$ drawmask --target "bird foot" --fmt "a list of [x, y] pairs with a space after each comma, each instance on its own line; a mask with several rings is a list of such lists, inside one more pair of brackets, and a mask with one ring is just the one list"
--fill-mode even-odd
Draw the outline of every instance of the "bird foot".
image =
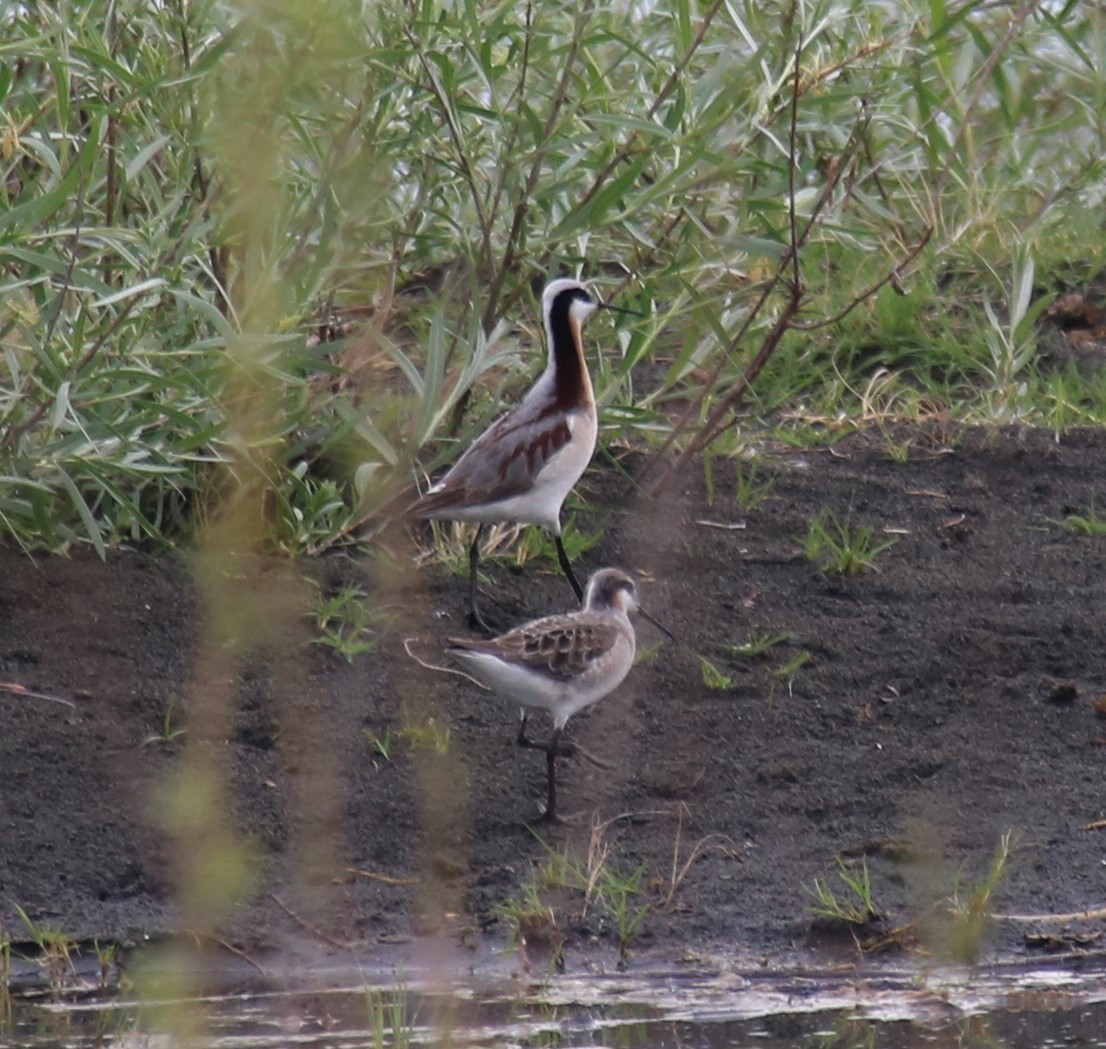
[[[572, 753], [577, 754], [595, 767], [604, 771], [613, 771], [616, 766], [613, 762], [600, 758], [586, 750], [578, 743], [568, 744], [572, 749]], [[562, 752], [558, 752], [559, 757]]]
[[474, 607], [468, 614], [467, 621], [470, 628], [474, 630], [482, 633], [489, 638], [494, 637], [500, 632], [486, 621]]
[[555, 750], [552, 743], [543, 743], [532, 740], [520, 732], [516, 739], [516, 745], [522, 748], [537, 750], [548, 755], [552, 753], [554, 757], [573, 757], [578, 751], [590, 760], [594, 760], [576, 744], [568, 741], [558, 741]]
[[585, 811], [563, 814], [558, 810], [551, 815], [544, 808], [540, 815], [533, 821], [533, 825], [556, 826], [581, 825], [590, 819], [592, 813]]
[[[571, 758], [578, 755], [600, 770], [611, 771], [616, 767], [615, 763], [599, 757], [587, 750], [579, 743], [564, 740], [558, 742], [553, 753], [555, 757]], [[518, 746], [530, 749], [535, 749], [550, 754], [553, 745], [549, 743], [539, 743], [532, 740], [520, 733], [516, 741]]]

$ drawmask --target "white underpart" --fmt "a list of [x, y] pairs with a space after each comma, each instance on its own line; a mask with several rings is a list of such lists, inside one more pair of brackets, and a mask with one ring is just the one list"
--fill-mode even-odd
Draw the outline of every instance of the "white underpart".
[[[549, 317], [552, 300], [569, 287], [580, 287], [579, 283], [568, 279], [551, 282], [542, 297], [548, 350], [547, 367], [520, 404], [481, 435], [443, 477], [429, 489], [427, 496], [453, 487], [482, 489], [503, 463], [529, 463], [529, 457], [521, 449], [527, 448], [545, 433], [566, 424], [570, 434], [569, 442], [542, 464], [536, 473], [525, 478], [525, 489], [503, 499], [494, 499], [494, 492], [481, 501], [455, 502], [425, 516], [479, 523], [514, 522], [542, 526], [557, 536], [561, 535], [560, 510], [564, 500], [585, 471], [594, 451], [597, 435], [597, 419], [591, 380], [585, 363], [582, 376], [584, 386], [581, 407], [554, 418], [546, 413], [554, 400], [556, 368]], [[571, 322], [579, 334], [586, 318], [598, 308], [597, 300], [575, 300], [569, 307]]]
[[[491, 523], [507, 520], [542, 526], [556, 535], [561, 535], [560, 510], [565, 499], [586, 469], [593, 455], [598, 431], [596, 412], [588, 378], [587, 406], [555, 419], [539, 417], [553, 397], [554, 372], [551, 364], [511, 415], [517, 427], [509, 438], [513, 446], [531, 444], [544, 428], [566, 423], [571, 436], [569, 442], [550, 458], [532, 478], [528, 489], [507, 499], [473, 505], [444, 508], [436, 515], [452, 520]], [[439, 491], [455, 483], [456, 474], [467, 469], [469, 456], [478, 458], [486, 453], [479, 439], [446, 475], [429, 490], [428, 494]], [[495, 454], [508, 456], [512, 448], [501, 445], [495, 449]]]
[[[451, 509], [441, 514], [455, 520], [490, 523], [507, 520], [544, 527], [555, 535], [561, 535], [560, 510], [565, 499], [584, 472], [593, 455], [597, 433], [597, 423], [593, 414], [578, 410], [569, 414], [565, 419], [571, 434], [571, 441], [548, 460], [534, 477], [528, 490], [510, 498], [485, 504]], [[532, 440], [535, 430], [519, 430], [519, 440]]]
[[518, 664], [508, 662], [488, 653], [458, 650], [451, 653], [461, 661], [471, 675], [495, 693], [526, 708], [549, 711], [556, 729], [562, 728], [571, 716], [613, 691], [626, 677], [633, 664], [636, 649], [634, 632], [623, 612], [620, 616], [627, 629], [621, 632], [616, 644], [600, 658], [588, 665], [580, 675], [563, 681]]

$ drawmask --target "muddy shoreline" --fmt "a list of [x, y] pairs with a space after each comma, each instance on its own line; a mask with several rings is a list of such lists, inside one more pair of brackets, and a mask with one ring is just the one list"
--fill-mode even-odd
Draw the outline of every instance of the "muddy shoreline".
[[[612, 772], [566, 760], [559, 776], [563, 806], [579, 818], [561, 829], [534, 828], [545, 765], [513, 746], [516, 713], [465, 682], [420, 668], [403, 646], [432, 662], [446, 636], [463, 629], [465, 582], [436, 566], [391, 575], [379, 600], [398, 620], [382, 647], [350, 659], [314, 641], [315, 620], [300, 616], [268, 637], [264, 614], [286, 587], [333, 594], [344, 585], [381, 586], [382, 574], [346, 556], [242, 577], [257, 631], [226, 660], [232, 709], [218, 756], [229, 774], [232, 829], [248, 846], [253, 887], [217, 927], [224, 942], [261, 954], [349, 943], [371, 958], [431, 937], [476, 954], [508, 941], [530, 884], [553, 922], [527, 928], [533, 962], [616, 957], [627, 919], [614, 898], [547, 884], [551, 856], [584, 871], [599, 850], [611, 875], [637, 881], [623, 903], [645, 911], [627, 945], [642, 958], [684, 960], [720, 953], [752, 959], [854, 949], [812, 927], [810, 890], [817, 879], [841, 893], [836, 857], [869, 866], [873, 898], [888, 930], [919, 922], [898, 948], [942, 955], [953, 937], [942, 902], [980, 885], [1005, 834], [1011, 846], [978, 957], [989, 960], [1100, 950], [1104, 922], [1055, 919], [1104, 906], [1106, 678], [1106, 540], [1065, 531], [1059, 521], [1106, 505], [1106, 434], [1014, 430], [857, 435], [819, 451], [778, 450], [757, 468], [772, 487], [749, 509], [735, 505], [736, 464], [715, 462], [713, 504], [698, 470], [658, 503], [631, 495], [615, 471], [592, 470], [584, 480], [576, 525], [604, 533], [581, 567], [620, 566], [638, 575], [644, 604], [689, 645], [679, 649], [641, 622], [638, 643], [648, 654], [617, 692], [570, 722], [568, 734], [614, 763]], [[181, 930], [175, 890], [182, 862], [163, 826], [162, 787], [187, 753], [189, 719], [219, 678], [203, 660], [209, 624], [188, 556], [117, 551], [104, 564], [87, 554], [36, 558], [0, 551], [0, 682], [71, 703], [72, 707], [9, 690], [0, 696], [0, 929], [17, 942], [28, 938], [16, 902], [34, 922], [78, 939], [137, 941]], [[799, 552], [811, 518], [825, 510], [889, 543], [873, 570], [849, 577], [819, 574]], [[569, 607], [571, 594], [557, 572], [490, 564], [487, 606], [504, 625]], [[402, 729], [431, 721], [450, 736], [444, 754]], [[778, 639], [755, 656], [741, 646]]]

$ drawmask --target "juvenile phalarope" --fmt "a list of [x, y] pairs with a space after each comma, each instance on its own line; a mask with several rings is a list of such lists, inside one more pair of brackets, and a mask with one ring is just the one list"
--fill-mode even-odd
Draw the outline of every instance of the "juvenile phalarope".
[[[637, 640], [628, 613], [637, 611], [671, 637], [672, 635], [638, 605], [635, 582], [620, 569], [608, 568], [596, 572], [589, 580], [583, 610], [544, 617], [518, 627], [498, 637], [486, 640], [450, 638], [449, 652], [473, 678], [500, 695], [521, 705], [522, 717], [516, 742], [519, 746], [544, 751], [547, 758], [547, 801], [543, 819], [557, 821], [555, 759], [578, 752], [599, 766], [606, 765], [578, 746], [559, 739], [569, 717], [610, 693], [624, 680], [634, 661]], [[548, 744], [535, 743], [525, 735], [530, 710], [547, 710], [553, 718], [553, 732]]]
[[553, 534], [560, 566], [579, 599], [585, 594], [572, 570], [561, 536], [560, 512], [564, 499], [586, 469], [595, 448], [597, 429], [596, 405], [582, 341], [582, 325], [599, 308], [630, 312], [601, 302], [587, 286], [573, 279], [557, 279], [548, 284], [541, 299], [548, 354], [547, 367], [519, 405], [499, 419], [474, 442], [448, 472], [407, 509], [407, 516], [478, 522], [478, 528], [469, 551], [470, 623], [490, 633], [477, 608], [477, 569], [480, 537], [488, 523], [509, 521], [542, 526]]

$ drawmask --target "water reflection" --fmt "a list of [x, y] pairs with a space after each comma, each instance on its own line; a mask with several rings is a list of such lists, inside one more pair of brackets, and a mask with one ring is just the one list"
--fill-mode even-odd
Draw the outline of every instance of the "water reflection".
[[[1106, 1047], [1106, 972], [1100, 967], [1089, 972], [1047, 968], [868, 975], [812, 972], [593, 974], [552, 978], [548, 983], [525, 985], [506, 980], [458, 988], [447, 994], [418, 984], [383, 986], [330, 974], [328, 987], [317, 973], [304, 978], [319, 985], [292, 992], [256, 982], [190, 1001], [136, 1000], [120, 988], [73, 987], [55, 1001], [48, 987], [30, 987], [8, 997], [0, 1014], [0, 1046], [168, 1049], [179, 1044], [216, 1049], [298, 1046], [326, 1049], [426, 1046], [570, 1049], [581, 1045], [636, 1049], [716, 1049], [751, 1046], [761, 1049], [909, 1049], [936, 1047], [1031, 1049], [1053, 1046]], [[207, 1035], [198, 1042], [178, 1037], [181, 1008], [207, 1017]]]

